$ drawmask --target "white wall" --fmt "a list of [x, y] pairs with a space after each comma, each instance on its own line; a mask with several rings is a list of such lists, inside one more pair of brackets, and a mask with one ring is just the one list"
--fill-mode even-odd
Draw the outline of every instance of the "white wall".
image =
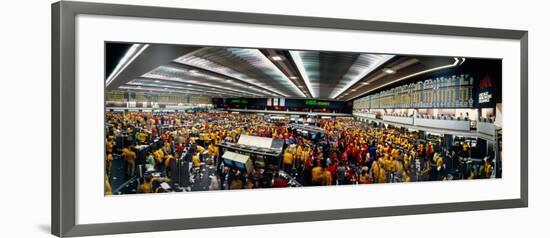
[[[365, 237], [407, 237], [411, 236], [480, 237], [520, 236], [531, 233], [547, 234], [546, 217], [550, 211], [547, 175], [550, 164], [547, 153], [541, 153], [546, 143], [544, 134], [548, 134], [548, 128], [543, 118], [547, 112], [539, 109], [547, 108], [548, 94], [543, 91], [549, 87], [547, 67], [550, 37], [550, 31], [546, 23], [549, 19], [545, 1], [515, 1], [511, 2], [470, 0], [441, 2], [437, 0], [421, 2], [404, 0], [384, 1], [361, 1], [351, 0], [329, 1], [303, 1], [289, 0], [267, 1], [216, 1], [206, 0], [196, 1], [138, 0], [134, 2], [180, 5], [190, 8], [195, 8], [302, 15], [408, 22], [518, 29], [529, 29], [530, 135], [530, 207], [525, 209], [515, 209], [362, 219], [214, 229], [113, 236], [118, 237], [281, 237], [293, 237], [303, 232], [310, 237], [331, 237], [359, 235]], [[1, 98], [4, 108], [1, 118], [3, 144], [18, 142], [2, 149], [3, 169], [3, 186], [0, 205], [3, 237], [49, 237], [50, 209], [50, 66], [50, 2], [42, 0], [4, 2], [1, 15], [1, 42], [2, 88]], [[21, 127], [31, 126], [32, 132], [21, 132]], [[29, 147], [26, 143], [30, 138], [38, 143]], [[24, 159], [31, 163], [21, 163]], [[25, 98], [21, 95], [34, 95]], [[18, 184], [25, 185], [21, 189]]]

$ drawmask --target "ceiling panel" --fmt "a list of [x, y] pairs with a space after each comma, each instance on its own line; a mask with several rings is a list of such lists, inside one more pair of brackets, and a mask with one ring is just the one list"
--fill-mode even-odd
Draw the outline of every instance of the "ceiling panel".
[[[283, 50], [209, 47], [184, 47], [151, 45], [125, 69], [132, 72], [117, 72], [127, 75], [109, 86], [108, 90], [114, 89], [180, 93], [194, 95], [204, 95], [212, 97], [240, 97], [269, 98], [273, 97], [326, 99], [347, 101], [377, 89], [426, 72], [453, 67], [458, 64], [454, 57], [402, 56], [383, 54]], [[129, 55], [139, 55], [137, 49], [132, 49]], [[149, 69], [144, 74], [144, 67]], [[133, 78], [127, 77], [134, 74]]]
[[194, 67], [218, 73], [228, 77], [233, 78], [239, 81], [245, 82], [267, 91], [274, 93], [281, 97], [305, 97], [301, 90], [264, 55], [257, 49], [231, 48], [206, 47], [189, 54], [181, 57], [175, 60], [175, 62]]

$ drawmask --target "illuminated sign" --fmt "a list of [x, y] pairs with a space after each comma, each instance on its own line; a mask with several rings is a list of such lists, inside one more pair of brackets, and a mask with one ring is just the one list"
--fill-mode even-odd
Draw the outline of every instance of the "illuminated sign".
[[480, 107], [490, 107], [494, 106], [495, 100], [493, 97], [494, 91], [493, 79], [492, 78], [489, 74], [485, 74], [485, 75], [479, 82], [479, 84], [478, 103]]
[[237, 104], [246, 104], [249, 102], [245, 99], [231, 99], [230, 103]]
[[492, 98], [492, 94], [491, 94], [488, 92], [483, 92], [478, 95], [478, 99], [479, 103], [490, 103]]
[[329, 106], [330, 104], [329, 102], [325, 102], [314, 100], [306, 100], [305, 103], [306, 105], [323, 106]]

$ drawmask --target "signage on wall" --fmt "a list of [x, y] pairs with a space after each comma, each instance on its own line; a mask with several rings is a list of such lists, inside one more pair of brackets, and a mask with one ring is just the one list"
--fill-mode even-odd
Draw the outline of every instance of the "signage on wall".
[[247, 104], [248, 102], [248, 100], [246, 99], [232, 99], [231, 98], [230, 103], [235, 104]]
[[356, 109], [372, 109], [395, 108], [472, 108], [474, 105], [474, 76], [469, 74], [454, 74], [427, 79], [395, 87], [354, 100], [353, 107]]
[[478, 99], [480, 104], [485, 103], [490, 103], [492, 99], [492, 94], [491, 94], [488, 92], [481, 92], [483, 93], [479, 93]]
[[305, 103], [306, 105], [319, 106], [330, 106], [330, 102], [326, 102], [314, 100], [306, 100]]
[[479, 81], [478, 102], [478, 106], [481, 107], [495, 107], [494, 88], [493, 81], [492, 77], [488, 74], [484, 74], [486, 75]]

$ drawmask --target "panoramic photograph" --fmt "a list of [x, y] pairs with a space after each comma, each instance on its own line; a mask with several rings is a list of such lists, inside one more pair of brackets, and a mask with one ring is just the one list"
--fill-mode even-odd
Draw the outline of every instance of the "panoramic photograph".
[[104, 128], [105, 148], [103, 162], [105, 195], [119, 195], [227, 190], [343, 186], [368, 186], [373, 184], [427, 182], [448, 183], [457, 180], [502, 179], [502, 59], [443, 56], [300, 50], [117, 42], [105, 42], [105, 103]]

